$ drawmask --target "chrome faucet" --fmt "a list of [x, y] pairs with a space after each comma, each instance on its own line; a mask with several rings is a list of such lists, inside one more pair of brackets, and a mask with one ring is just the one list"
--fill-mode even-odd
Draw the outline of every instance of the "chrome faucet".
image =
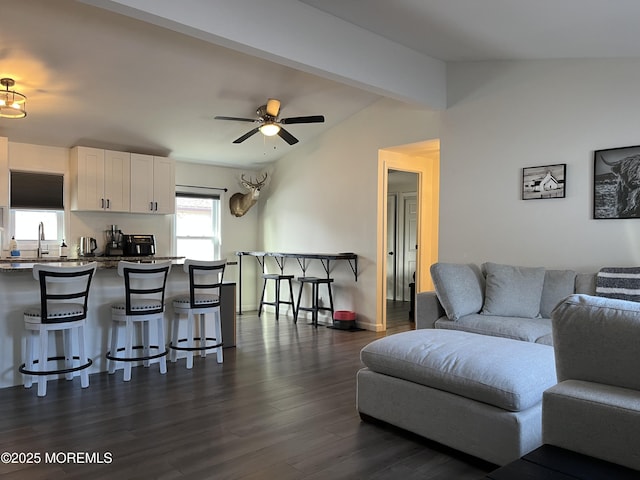
[[48, 251], [44, 252], [42, 250], [42, 241], [45, 240], [44, 229], [44, 227], [43, 222], [40, 222], [38, 227], [37, 248], [36, 257], [39, 258], [41, 257], [43, 253], [48, 253]]

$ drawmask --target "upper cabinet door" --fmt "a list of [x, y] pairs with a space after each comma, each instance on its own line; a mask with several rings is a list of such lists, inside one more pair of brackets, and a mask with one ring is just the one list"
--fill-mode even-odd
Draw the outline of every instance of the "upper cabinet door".
[[155, 213], [164, 214], [171, 214], [175, 213], [175, 163], [172, 159], [161, 157], [154, 157], [154, 201]]
[[141, 213], [153, 213], [153, 173], [154, 157], [150, 155], [138, 154], [131, 153], [131, 175], [130, 179], [131, 185], [130, 191], [131, 195], [130, 211]]
[[170, 214], [175, 213], [175, 162], [169, 158], [138, 154], [131, 154], [131, 212], [162, 214]]
[[72, 177], [71, 182], [72, 189], [71, 196], [71, 210], [77, 210], [96, 211], [105, 209], [106, 203], [104, 184], [104, 160], [105, 162], [104, 150], [86, 147], [75, 147], [71, 149], [70, 158], [70, 169]]
[[115, 212], [130, 212], [130, 181], [131, 171], [130, 158], [131, 154], [127, 152], [109, 151], [105, 151], [104, 182], [105, 200], [105, 210]]

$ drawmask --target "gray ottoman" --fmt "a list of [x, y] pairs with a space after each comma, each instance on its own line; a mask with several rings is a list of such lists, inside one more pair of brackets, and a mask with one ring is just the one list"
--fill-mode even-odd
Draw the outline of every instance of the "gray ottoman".
[[357, 375], [357, 407], [363, 419], [373, 417], [456, 449], [499, 465], [509, 463], [541, 445], [541, 403], [543, 391], [557, 383], [553, 348], [546, 345], [456, 331], [423, 329], [396, 334], [374, 341], [362, 349], [361, 358], [365, 366]]

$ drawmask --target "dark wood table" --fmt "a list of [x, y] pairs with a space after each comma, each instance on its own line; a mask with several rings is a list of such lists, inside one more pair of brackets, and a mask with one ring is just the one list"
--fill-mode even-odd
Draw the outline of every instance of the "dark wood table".
[[483, 477], [487, 480], [602, 480], [640, 480], [640, 471], [633, 470], [625, 467], [550, 445], [543, 445], [537, 449]]
[[238, 260], [238, 297], [239, 307], [238, 314], [242, 315], [242, 257], [249, 256], [255, 257], [264, 273], [265, 263], [265, 258], [272, 258], [277, 264], [282, 274], [283, 273], [286, 260], [292, 258], [296, 260], [300, 267], [304, 277], [310, 260], [320, 260], [329, 279], [331, 269], [330, 264], [332, 261], [343, 260], [348, 262], [352, 270], [356, 282], [358, 275], [358, 259], [357, 254], [349, 252], [345, 253], [330, 254], [312, 253], [291, 253], [275, 252], [253, 251], [237, 251]]

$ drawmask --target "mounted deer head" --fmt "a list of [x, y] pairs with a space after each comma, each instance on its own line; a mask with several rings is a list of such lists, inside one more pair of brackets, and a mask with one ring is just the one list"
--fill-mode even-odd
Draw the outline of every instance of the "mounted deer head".
[[262, 179], [257, 179], [255, 183], [251, 180], [246, 180], [244, 177], [244, 173], [241, 177], [241, 184], [250, 191], [244, 194], [239, 192], [234, 194], [230, 197], [229, 203], [231, 214], [237, 217], [243, 216], [257, 201], [260, 193], [260, 189], [264, 186], [267, 178], [267, 172]]

